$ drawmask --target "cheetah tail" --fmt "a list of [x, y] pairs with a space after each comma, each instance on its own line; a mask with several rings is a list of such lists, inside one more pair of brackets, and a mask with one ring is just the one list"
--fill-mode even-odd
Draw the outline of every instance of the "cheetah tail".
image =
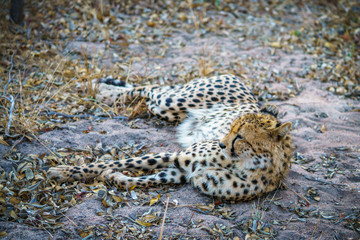
[[78, 166], [70, 166], [62, 165], [55, 167], [50, 168], [47, 173], [49, 179], [55, 179], [60, 182], [89, 179], [96, 177], [100, 175], [104, 172], [108, 170], [120, 171], [129, 170], [144, 170], [144, 171], [152, 169], [161, 168], [171, 167], [176, 165], [178, 153], [160, 153], [158, 154], [148, 154], [141, 157], [130, 158], [116, 161], [112, 161], [96, 163], [91, 163]]

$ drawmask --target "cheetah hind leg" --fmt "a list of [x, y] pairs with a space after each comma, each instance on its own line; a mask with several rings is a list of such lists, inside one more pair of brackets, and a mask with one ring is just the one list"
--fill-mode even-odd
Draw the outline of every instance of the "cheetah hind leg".
[[114, 169], [105, 170], [98, 178], [98, 179], [107, 183], [110, 185], [113, 185], [119, 188], [123, 188], [127, 189], [133, 186], [145, 187], [149, 186], [153, 186], [161, 184], [183, 184], [187, 182], [185, 175], [179, 169], [175, 168], [168, 168], [156, 174], [137, 177], [130, 177], [123, 174], [119, 172]]
[[[108, 105], [112, 105], [113, 104], [118, 100], [123, 100], [125, 101], [126, 97], [126, 93], [134, 89], [134, 87], [130, 84], [129, 84], [124, 81], [117, 79], [116, 79], [111, 76], [107, 76], [109, 77], [98, 79], [93, 79], [91, 82], [87, 83], [82, 83], [80, 82], [76, 83], [76, 87], [80, 89], [84, 90], [84, 86], [86, 88], [91, 88], [95, 90], [96, 88], [96, 99]], [[122, 98], [124, 95], [123, 99]]]

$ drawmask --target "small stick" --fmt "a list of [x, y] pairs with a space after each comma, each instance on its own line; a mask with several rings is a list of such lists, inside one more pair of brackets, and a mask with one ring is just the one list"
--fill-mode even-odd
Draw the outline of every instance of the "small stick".
[[319, 211], [319, 216], [317, 224], [315, 226], [311, 236], [311, 240], [313, 239], [314, 235], [318, 225], [319, 225], [321, 218], [320, 220], [321, 216], [320, 212]]
[[166, 206], [164, 214], [162, 221], [162, 224], [160, 234], [158, 239], [161, 240], [163, 235], [164, 226], [167, 212], [169, 201], [169, 197], [167, 197], [166, 204]]
[[315, 181], [320, 182], [326, 184], [334, 185], [337, 186], [348, 187], [348, 185], [344, 184], [334, 183], [330, 181], [325, 181], [321, 179], [317, 178], [313, 178], [309, 176], [305, 176], [305, 178], [311, 181]]
[[311, 203], [303, 196], [296, 192], [292, 189], [290, 188], [283, 182], [282, 184], [288, 189], [292, 191], [294, 193], [300, 198], [304, 200], [307, 204], [311, 205]]
[[71, 219], [67, 216], [65, 214], [61, 213], [64, 217], [68, 219], [74, 226], [78, 227], [78, 225]]
[[117, 119], [128, 119], [128, 117], [117, 115], [119, 116], [115, 116], [109, 115], [109, 117], [103, 117], [93, 116], [88, 114], [74, 115], [62, 113], [57, 112], [53, 111], [48, 111], [50, 112], [46, 112], [46, 114], [52, 116], [50, 115], [55, 115], [64, 117], [68, 118], [72, 118], [87, 119], [93, 117], [91, 118], [98, 119], [106, 119], [110, 118]]
[[56, 157], [59, 158], [60, 163], [63, 164], [64, 164], [62, 160], [59, 155], [59, 154], [56, 153], [49, 148], [42, 142], [41, 141], [36, 135], [32, 134], [31, 133], [31, 137], [35, 138], [38, 142], [52, 154]]

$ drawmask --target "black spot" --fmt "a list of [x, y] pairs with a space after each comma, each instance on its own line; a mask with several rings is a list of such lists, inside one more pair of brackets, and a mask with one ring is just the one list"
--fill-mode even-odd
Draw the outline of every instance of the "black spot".
[[180, 181], [181, 184], [185, 184], [187, 181], [186, 182], [186, 178], [183, 174], [183, 176], [181, 176]]
[[234, 180], [233, 185], [233, 187], [236, 188], [238, 187], [237, 181], [236, 183]]
[[228, 190], [225, 192], [229, 195], [232, 193], [230, 192], [232, 191]]
[[205, 191], [208, 191], [208, 184], [205, 182], [204, 183], [203, 181], [202, 186]]
[[259, 182], [255, 179], [254, 179], [251, 181], [253, 184], [257, 184]]
[[149, 159], [148, 162], [149, 165], [154, 165], [158, 162], [157, 161], [153, 159]]
[[171, 171], [171, 175], [174, 176], [176, 176], [176, 171]]
[[189, 160], [185, 160], [185, 165], [186, 167], [189, 166], [189, 165], [191, 161]]
[[243, 193], [245, 194], [243, 195], [247, 195], [249, 192], [249, 190], [248, 189], [244, 189]]
[[164, 176], [165, 178], [167, 174], [165, 172], [161, 172], [160, 174], [159, 172], [159, 177], [163, 178]]
[[88, 173], [88, 169], [84, 168], [83, 171], [86, 173]]
[[224, 183], [224, 179], [221, 177], [220, 176], [219, 180], [222, 185]]
[[183, 102], [183, 103], [187, 101], [183, 98], [179, 98], [178, 101], [179, 102]]

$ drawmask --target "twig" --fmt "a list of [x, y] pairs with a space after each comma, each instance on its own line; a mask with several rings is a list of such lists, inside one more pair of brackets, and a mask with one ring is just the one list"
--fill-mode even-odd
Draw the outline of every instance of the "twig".
[[15, 50], [12, 55], [11, 58], [11, 66], [9, 72], [9, 78], [7, 83], [4, 88], [3, 95], [4, 96], [5, 96], [7, 88], [11, 81], [12, 81], [11, 74], [13, 67], [13, 58], [14, 54], [18, 51], [16, 50]]
[[49, 148], [44, 144], [43, 144], [37, 136], [33, 134], [31, 134], [31, 137], [35, 138], [38, 142], [52, 154], [56, 157], [59, 158], [60, 163], [63, 164], [64, 164], [61, 159], [61, 156], [60, 156]]
[[314, 235], [318, 225], [319, 225], [321, 217], [321, 215], [319, 212], [319, 216], [317, 224], [314, 226], [314, 229], [311, 236], [311, 240], [313, 239]]
[[43, 225], [41, 222], [38, 224], [38, 226], [46, 231], [51, 237], [52, 239], [54, 237]]
[[187, 228], [188, 230], [191, 223], [192, 219], [195, 214], [195, 211], [194, 211], [189, 220], [187, 224]]
[[15, 105], [15, 100], [13, 96], [11, 95], [10, 95], [7, 97], [4, 98], [7, 99], [11, 104], [9, 111], [8, 120], [7, 129], [6, 127], [5, 134], [6, 136], [10, 136], [9, 133], [12, 121], [13, 112]]
[[307, 204], [311, 205], [311, 203], [303, 196], [296, 192], [292, 189], [290, 188], [283, 182], [282, 184], [288, 189], [294, 193], [300, 198], [306, 202]]
[[117, 115], [118, 116], [110, 115], [108, 116], [110, 117], [102, 117], [90, 115], [89, 114], [73, 115], [69, 114], [61, 113], [54, 111], [48, 111], [50, 112], [46, 112], [46, 114], [52, 116], [50, 115], [55, 115], [64, 117], [69, 118], [90, 119], [88, 118], [101, 119], [99, 120], [111, 118], [114, 119], [122, 119], [127, 120], [128, 118], [128, 117]]
[[14, 64], [13, 61], [13, 57], [17, 51], [14, 51], [11, 57], [11, 66], [9, 72], [9, 77], [7, 82], [5, 86], [4, 85], [3, 96], [4, 98], [9, 101], [11, 105], [9, 110], [8, 113], [8, 122], [7, 126], [5, 130], [5, 134], [6, 136], [10, 136], [9, 133], [12, 121], [14, 106], [15, 108], [15, 100], [14, 98], [10, 93], [9, 96], [6, 96], [6, 92], [8, 87], [12, 80], [11, 72], [12, 72]]
[[334, 183], [330, 181], [326, 181], [318, 178], [314, 178], [309, 176], [305, 176], [305, 178], [311, 181], [315, 181], [320, 182], [326, 184], [328, 184], [338, 186], [348, 187], [348, 185], [344, 184]]
[[298, 109], [299, 110], [301, 110], [301, 107], [295, 104], [287, 103], [282, 103], [277, 106], [280, 106], [287, 105], [292, 106]]
[[78, 225], [71, 219], [67, 216], [65, 214], [61, 213], [64, 217], [68, 219], [75, 227], [78, 227]]
[[169, 197], [167, 197], [165, 210], [164, 215], [162, 220], [162, 224], [160, 234], [158, 239], [161, 240], [162, 240], [163, 233], [165, 221], [168, 207], [169, 201]]
[[16, 146], [22, 142], [25, 137], [25, 135], [22, 135], [20, 139], [16, 140], [15, 142], [5, 154], [2, 155], [4, 156], [8, 154], [13, 151], [16, 147]]

